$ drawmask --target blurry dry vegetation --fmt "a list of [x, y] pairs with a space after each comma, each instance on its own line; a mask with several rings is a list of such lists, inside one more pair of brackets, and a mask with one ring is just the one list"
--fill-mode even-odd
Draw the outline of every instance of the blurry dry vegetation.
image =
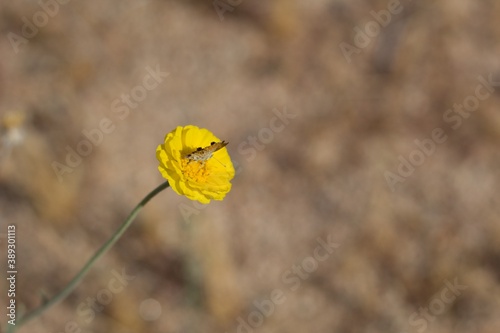
[[[428, 326], [427, 332], [497, 332], [500, 328], [500, 203], [498, 198], [500, 157], [498, 146], [500, 139], [499, 87], [456, 131], [442, 120], [445, 111], [474, 93], [478, 76], [500, 78], [500, 1], [488, 0], [400, 1], [405, 9], [348, 64], [339, 47], [340, 42], [353, 43], [354, 29], [373, 19], [369, 11], [387, 8], [388, 1], [323, 0], [319, 1], [244, 1], [220, 20], [210, 1], [109, 1], [98, 2], [70, 1], [16, 54], [6, 37], [9, 32], [21, 33], [23, 15], [29, 18], [41, 8], [36, 1], [1, 1], [0, 12], [0, 109], [2, 142], [0, 160], [0, 219], [4, 233], [8, 222], [18, 225], [18, 300], [31, 309], [39, 305], [41, 289], [48, 296], [60, 290], [99, 246], [112, 234], [135, 204], [161, 181], [154, 152], [166, 133], [178, 125], [193, 124], [211, 129], [217, 136], [230, 142], [228, 148], [240, 171], [227, 198], [199, 210], [186, 222], [179, 207], [192, 207], [192, 203], [167, 189], [150, 203], [122, 239], [96, 266], [70, 297], [19, 331], [24, 332], [63, 332], [67, 322], [76, 320], [83, 332], [236, 332], [238, 317], [245, 318], [255, 309], [252, 302], [267, 299], [274, 288], [284, 290], [287, 299], [255, 332], [416, 332], [407, 319], [420, 307], [426, 307], [454, 279], [469, 287]], [[407, 158], [415, 148], [414, 140], [427, 138], [436, 127], [445, 128], [448, 140], [392, 192], [384, 178], [384, 171], [396, 172], [399, 154]], [[64, 161], [67, 145], [74, 147], [83, 139], [82, 131], [96, 128], [103, 117], [111, 119], [117, 128], [60, 183], [50, 163]], [[292, 292], [281, 277], [287, 270], [313, 254], [317, 238], [330, 236], [341, 246]], [[171, 74], [121, 121], [112, 110], [111, 102], [142, 82], [148, 65]], [[78, 305], [107, 286], [114, 272], [125, 268], [136, 277], [88, 324], [77, 313]], [[269, 125], [276, 109], [298, 115], [252, 158], [237, 147]], [[145, 321], [141, 301], [152, 298], [161, 304], [162, 314], [156, 321]]]

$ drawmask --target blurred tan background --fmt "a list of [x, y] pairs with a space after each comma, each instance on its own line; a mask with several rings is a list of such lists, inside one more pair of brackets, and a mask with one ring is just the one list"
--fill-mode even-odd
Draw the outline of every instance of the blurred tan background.
[[500, 328], [500, 204], [499, 199], [500, 83], [500, 47], [499, 2], [466, 0], [418, 1], [275, 0], [271, 1], [66, 1], [45, 1], [41, 4], [35, 1], [3, 1], [0, 7], [0, 209], [2, 254], [5, 248], [6, 224], [17, 224], [18, 265], [17, 300], [31, 310], [41, 303], [41, 292], [49, 297], [59, 291], [114, 231], [143, 196], [162, 182], [154, 152], [166, 133], [179, 125], [193, 124], [207, 128], [226, 141], [238, 171], [226, 200], [201, 207], [167, 189], [151, 201], [117, 245], [98, 262], [80, 286], [64, 301], [18, 331], [39, 333], [93, 332], [497, 332]]

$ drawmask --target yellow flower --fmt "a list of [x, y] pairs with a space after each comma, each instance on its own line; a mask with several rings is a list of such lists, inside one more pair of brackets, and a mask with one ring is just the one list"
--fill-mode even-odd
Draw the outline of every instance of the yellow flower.
[[234, 177], [235, 171], [229, 155], [225, 147], [227, 143], [218, 139], [215, 135], [208, 130], [191, 125], [183, 127], [179, 126], [165, 136], [164, 144], [157, 146], [156, 155], [159, 162], [159, 170], [163, 177], [168, 180], [172, 189], [180, 195], [184, 195], [192, 200], [197, 200], [204, 204], [209, 203], [211, 199], [222, 200], [231, 188], [230, 180]]

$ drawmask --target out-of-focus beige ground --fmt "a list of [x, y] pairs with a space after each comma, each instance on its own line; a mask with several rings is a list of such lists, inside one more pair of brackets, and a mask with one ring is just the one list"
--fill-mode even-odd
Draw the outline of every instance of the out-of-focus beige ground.
[[[166, 133], [178, 125], [193, 124], [207, 128], [230, 143], [228, 149], [239, 170], [227, 199], [201, 207], [167, 189], [151, 201], [117, 245], [98, 262], [80, 286], [64, 301], [18, 331], [23, 333], [96, 332], [459, 332], [496, 333], [500, 328], [500, 204], [497, 191], [500, 185], [500, 85], [483, 86], [482, 79], [500, 82], [500, 1], [449, 0], [443, 1], [385, 1], [233, 1], [221, 20], [211, 1], [111, 1], [98, 2], [70, 1], [52, 8], [49, 17], [35, 1], [5, 1], [0, 4], [0, 212], [2, 257], [5, 253], [7, 224], [17, 225], [17, 303], [32, 309], [41, 303], [40, 293], [50, 296], [58, 292], [116, 229], [139, 200], [162, 181], [154, 152]], [[86, 149], [84, 132], [103, 126], [108, 130], [98, 145], [58, 179], [52, 162], [66, 164], [67, 149]], [[364, 42], [355, 31], [370, 29], [365, 44], [346, 57], [340, 47]], [[385, 27], [371, 23], [375, 11], [394, 10]], [[402, 159], [421, 165], [399, 167], [405, 175], [390, 186], [385, 178], [390, 171], [395, 177]], [[33, 24], [33, 16], [45, 25], [35, 33], [23, 27], [23, 17]], [[153, 89], [147, 71], [168, 72]], [[5, 322], [6, 289], [2, 282], [2, 326]], [[136, 97], [127, 107], [120, 96], [133, 93]], [[427, 144], [428, 154], [419, 152], [415, 139]], [[22, 38], [15, 53], [10, 32]], [[468, 102], [462, 116], [449, 110]], [[317, 244], [330, 242], [329, 253]], [[130, 279], [116, 280], [124, 271]], [[428, 143], [433, 134], [441, 143]], [[6, 258], [1, 258], [3, 277]]]

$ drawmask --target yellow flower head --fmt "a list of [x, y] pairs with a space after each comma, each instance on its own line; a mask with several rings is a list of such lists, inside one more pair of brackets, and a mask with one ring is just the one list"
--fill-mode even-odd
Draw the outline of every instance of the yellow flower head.
[[212, 199], [217, 200], [222, 200], [231, 188], [230, 180], [234, 177], [235, 171], [229, 155], [225, 146], [226, 142], [220, 140], [209, 130], [190, 125], [184, 127], [180, 126], [165, 136], [164, 144], [157, 146], [156, 155], [159, 162], [159, 170], [163, 177], [168, 180], [172, 189], [180, 195], [184, 195], [190, 199], [206, 204]]

